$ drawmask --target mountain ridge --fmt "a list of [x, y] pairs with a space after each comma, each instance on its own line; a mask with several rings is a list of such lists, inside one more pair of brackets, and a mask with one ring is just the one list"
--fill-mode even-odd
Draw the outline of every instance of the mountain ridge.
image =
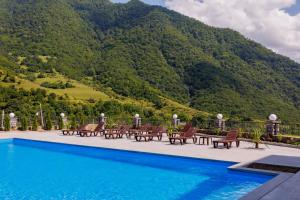
[[[49, 2], [43, 0], [38, 2], [32, 0], [12, 1], [2, 0], [0, 14], [0, 43], [4, 47], [0, 51], [2, 55], [11, 61], [17, 63], [20, 57], [26, 57], [21, 63], [16, 65], [12, 70], [23, 73], [29, 76], [33, 73], [47, 72], [53, 69], [64, 75], [79, 81], [89, 76], [94, 83], [111, 89], [118, 94], [127, 97], [147, 100], [154, 103], [158, 107], [162, 107], [161, 96], [189, 105], [194, 108], [208, 112], [215, 113], [221, 112], [229, 116], [256, 118], [262, 119], [272, 112], [278, 113], [283, 119], [298, 121], [300, 117], [300, 65], [285, 57], [277, 54], [259, 44], [245, 38], [237, 32], [229, 29], [214, 28], [198, 21], [158, 6], [149, 6], [137, 0], [130, 1], [126, 4], [114, 4], [107, 0], [57, 0]], [[40, 62], [39, 56], [47, 56], [47, 62]], [[27, 66], [26, 70], [22, 66]]]

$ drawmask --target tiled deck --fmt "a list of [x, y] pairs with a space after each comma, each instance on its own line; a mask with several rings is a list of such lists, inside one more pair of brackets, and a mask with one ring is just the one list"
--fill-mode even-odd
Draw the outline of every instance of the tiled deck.
[[136, 142], [134, 139], [130, 140], [124, 137], [123, 139], [107, 140], [102, 137], [94, 137], [84, 138], [77, 136], [61, 136], [59, 131], [43, 132], [20, 132], [19, 131], [6, 133], [0, 131], [0, 138], [20, 138], [44, 141], [83, 145], [109, 148], [131, 150], [135, 151], [174, 155], [209, 159], [239, 162], [248, 162], [260, 159], [272, 155], [276, 155], [295, 156], [300, 158], [300, 149], [291, 148], [269, 145], [260, 145], [262, 149], [254, 149], [254, 143], [242, 142], [239, 148], [236, 148], [234, 143], [232, 149], [214, 149], [213, 146], [188, 144], [181, 146], [180, 144], [176, 145], [170, 145], [166, 137], [164, 137], [162, 142], [157, 141], [147, 142]]

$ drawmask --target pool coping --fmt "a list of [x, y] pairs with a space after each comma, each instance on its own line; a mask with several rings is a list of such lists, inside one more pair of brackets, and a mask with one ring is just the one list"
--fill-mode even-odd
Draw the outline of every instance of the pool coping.
[[[19, 137], [12, 137], [10, 138], [6, 138], [0, 139], [0, 141], [7, 141], [7, 142], [15, 140], [13, 139], [25, 140], [29, 141], [42, 142], [56, 144], [61, 144], [81, 147], [85, 147], [112, 150], [119, 151], [123, 151], [137, 153], [141, 153], [153, 155], [156, 155], [181, 158], [186, 158], [196, 160], [206, 160], [210, 161], [227, 163], [232, 164], [226, 169], [237, 171], [243, 171], [249, 173], [256, 173], [268, 175], [273, 175], [276, 176], [264, 184], [239, 199], [244, 200], [260, 200], [265, 196], [269, 194], [277, 188], [282, 184], [286, 182], [296, 174], [267, 170], [247, 168], [246, 166], [256, 161], [246, 162], [238, 162], [228, 161], [213, 159], [202, 158], [189, 156], [185, 156], [168, 154], [149, 152], [134, 150], [123, 149], [115, 148], [101, 147], [85, 144], [77, 144], [59, 141], [51, 141], [36, 139], [31, 139]], [[278, 197], [278, 200], [282, 200], [282, 197]]]

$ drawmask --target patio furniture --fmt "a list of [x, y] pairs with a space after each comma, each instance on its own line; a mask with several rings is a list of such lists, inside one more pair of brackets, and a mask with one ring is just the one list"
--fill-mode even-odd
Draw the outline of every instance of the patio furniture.
[[236, 142], [236, 147], [239, 147], [240, 142], [237, 137], [238, 137], [238, 131], [234, 130], [232, 131], [231, 131], [227, 134], [225, 138], [217, 140], [214, 140], [213, 142], [214, 148], [218, 148], [218, 144], [221, 143], [223, 143], [224, 147], [228, 148], [227, 149], [231, 148], [233, 142]]
[[102, 130], [103, 124], [103, 122], [100, 123], [96, 125], [97, 124], [90, 124], [86, 125], [83, 129], [79, 130], [78, 133], [81, 137], [87, 137], [96, 136], [100, 133], [101, 135], [101, 131], [103, 131], [105, 130]]
[[186, 132], [190, 127], [191, 129], [192, 125], [191, 123], [187, 123], [182, 129], [176, 132], [177, 131], [172, 132], [172, 134], [179, 134], [183, 132]]
[[63, 129], [61, 130], [63, 135], [65, 136], [68, 135], [74, 135], [76, 131], [77, 134], [79, 131], [84, 129], [86, 125], [82, 125], [80, 126], [76, 129], [77, 128], [69, 129]]
[[195, 134], [197, 131], [198, 130], [192, 127], [190, 127], [186, 132], [182, 132], [178, 134], [179, 133], [174, 134], [173, 133], [171, 137], [169, 137], [170, 144], [175, 144], [176, 140], [179, 140], [181, 145], [185, 144], [186, 143], [188, 139], [192, 139], [194, 144], [197, 142], [197, 136], [196, 138]]
[[105, 124], [105, 122], [99, 122], [97, 126], [92, 133], [92, 136], [98, 136], [99, 133], [100, 137], [102, 133], [103, 134], [105, 130], [103, 129]]
[[[198, 136], [197, 134], [199, 141], [199, 145], [202, 145], [200, 144], [204, 145], [206, 143], [208, 145], [213, 142], [213, 136], [209, 135], [199, 134]], [[202, 144], [201, 142], [202, 140]]]
[[126, 137], [129, 139], [131, 139], [131, 136], [134, 136], [135, 139], [135, 136], [143, 134], [147, 134], [149, 132], [153, 129], [153, 126], [149, 124], [145, 124], [147, 125], [144, 125], [140, 127], [137, 129], [129, 129], [127, 133], [126, 132]]
[[146, 134], [139, 134], [135, 135], [136, 142], [137, 141], [141, 141], [143, 137], [145, 141], [152, 141], [154, 137], [157, 137], [160, 142], [162, 139], [162, 134], [167, 131], [161, 126], [157, 126], [159, 127], [152, 127], [152, 130], [147, 132]]
[[120, 128], [112, 129], [106, 129], [104, 133], [105, 139], [112, 139], [123, 138], [123, 136], [127, 134], [129, 130], [129, 127], [131, 127], [126, 125], [122, 125], [120, 126], [118, 127]]

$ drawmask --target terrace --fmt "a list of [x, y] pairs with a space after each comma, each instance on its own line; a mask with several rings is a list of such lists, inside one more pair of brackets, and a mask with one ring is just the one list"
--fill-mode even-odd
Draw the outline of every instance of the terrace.
[[18, 138], [34, 140], [54, 142], [99, 147], [144, 152], [163, 154], [183, 156], [216, 160], [220, 160], [245, 163], [260, 159], [270, 155], [299, 156], [300, 160], [300, 149], [271, 145], [267, 145], [261, 144], [259, 149], [255, 149], [253, 142], [241, 142], [239, 149], [234, 146], [230, 150], [219, 148], [221, 149], [214, 149], [212, 145], [196, 145], [192, 144], [182, 145], [170, 145], [167, 137], [163, 137], [162, 141], [142, 142], [137, 142], [133, 139], [127, 139], [107, 140], [102, 137], [90, 137], [68, 136], [61, 136], [61, 131], [51, 131], [39, 132], [29, 131], [25, 132], [17, 131], [12, 131], [10, 132], [4, 132], [0, 134], [0, 139], [13, 138]]
[[[63, 135], [61, 130], [43, 131], [18, 131], [14, 130], [0, 133], [0, 139], [25, 139], [25, 141], [33, 141], [50, 142], [56, 144], [64, 144], [73, 145], [81, 147], [97, 147], [101, 149], [124, 150], [131, 152], [149, 153], [152, 155], [162, 155], [175, 156], [174, 159], [178, 156], [186, 158], [197, 159], [202, 159], [231, 162], [237, 163], [227, 167], [233, 171], [256, 172], [271, 174], [278, 174], [277, 176], [243, 197], [241, 198], [246, 200], [251, 199], [282, 199], [282, 194], [289, 199], [297, 199], [299, 193], [295, 188], [295, 182], [299, 181], [300, 157], [300, 148], [296, 145], [284, 144], [277, 141], [273, 142], [264, 141], [260, 141], [259, 149], [255, 144], [255, 140], [239, 138], [240, 144], [238, 148], [234, 145], [230, 148], [216, 148], [211, 144], [203, 144], [199, 142], [199, 136], [209, 136], [209, 140], [216, 140], [228, 132], [222, 130], [222, 120], [220, 117], [219, 132], [215, 133], [216, 129], [209, 129], [210, 124], [206, 124], [206, 127], [201, 127], [196, 134], [198, 138], [197, 143], [193, 144], [191, 140], [184, 145], [174, 145], [170, 144], [168, 135], [163, 134], [162, 141], [155, 140], [144, 142], [139, 142], [133, 138], [126, 138], [126, 137], [110, 140], [101, 135], [90, 137], [81, 137], [80, 134], [68, 135]], [[138, 115], [134, 119], [133, 127], [140, 125], [140, 120]], [[90, 124], [82, 130], [92, 129], [96, 130], [97, 124]], [[227, 130], [236, 129], [238, 125], [231, 123]], [[288, 188], [290, 192], [287, 194], [281, 193], [284, 188]], [[177, 122], [176, 115], [173, 119], [173, 127]], [[107, 127], [105, 132], [111, 130], [116, 130], [112, 127]], [[249, 136], [250, 132], [245, 132], [241, 136]], [[193, 195], [200, 193], [196, 190]], [[245, 125], [243, 130], [248, 130]], [[102, 117], [105, 122], [104, 115], [102, 116]], [[60, 117], [64, 118], [64, 114]]]

